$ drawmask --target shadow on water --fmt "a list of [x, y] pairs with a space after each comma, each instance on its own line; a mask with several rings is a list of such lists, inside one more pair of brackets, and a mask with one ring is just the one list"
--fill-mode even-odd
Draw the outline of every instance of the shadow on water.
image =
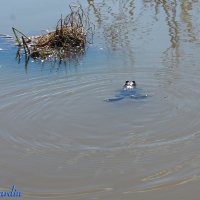
[[50, 66], [51, 69], [54, 69], [59, 70], [62, 66], [64, 67], [71, 66], [71, 65], [75, 67], [79, 65], [81, 60], [82, 60], [84, 55], [85, 55], [85, 51], [82, 51], [70, 54], [70, 52], [67, 57], [63, 59], [57, 58], [52, 59], [48, 61], [43, 60], [39, 59], [34, 59], [27, 55], [25, 54], [22, 58], [21, 54], [19, 57], [19, 53], [20, 49], [18, 49], [16, 55], [16, 59], [18, 63], [24, 65], [26, 73], [27, 71], [28, 73], [28, 64], [29, 66], [30, 62], [33, 62], [37, 64], [41, 64], [43, 66], [47, 65]]

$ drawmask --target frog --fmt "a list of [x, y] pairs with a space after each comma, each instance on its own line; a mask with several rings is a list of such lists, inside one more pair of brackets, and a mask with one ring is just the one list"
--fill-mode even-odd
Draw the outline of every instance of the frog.
[[136, 85], [136, 81], [132, 81], [126, 80], [124, 85], [123, 85], [122, 89], [119, 90], [115, 96], [115, 97], [107, 99], [105, 100], [108, 102], [113, 102], [120, 101], [127, 98], [138, 100], [141, 99], [145, 99], [149, 96], [146, 94], [142, 94], [142, 89], [137, 88]]

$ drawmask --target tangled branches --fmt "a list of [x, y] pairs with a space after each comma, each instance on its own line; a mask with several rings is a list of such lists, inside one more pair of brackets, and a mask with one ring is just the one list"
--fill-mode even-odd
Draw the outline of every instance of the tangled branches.
[[57, 23], [56, 30], [47, 33], [40, 36], [30, 37], [26, 36], [25, 34], [13, 27], [12, 29], [15, 36], [18, 47], [19, 47], [16, 56], [20, 61], [21, 55], [21, 51], [23, 48], [26, 59], [29, 59], [29, 57], [39, 60], [57, 60], [57, 59], [61, 60], [69, 58], [72, 54], [75, 55], [83, 54], [85, 50], [86, 43], [92, 43], [94, 31], [94, 25], [91, 23], [87, 13], [85, 12], [80, 4], [69, 5], [71, 12], [63, 20], [62, 15]]

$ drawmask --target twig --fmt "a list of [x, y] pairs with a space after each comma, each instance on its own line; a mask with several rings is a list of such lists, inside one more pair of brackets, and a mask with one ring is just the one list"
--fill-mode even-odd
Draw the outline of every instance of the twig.
[[[30, 55], [30, 51], [26, 42], [23, 36], [22, 37], [23, 45], [25, 53], [26, 53], [26, 55], [28, 50], [28, 55]], [[26, 50], [27, 48], [27, 52]]]
[[25, 38], [29, 41], [31, 41], [29, 37], [28, 37], [20, 31], [13, 27], [12, 28], [13, 32], [15, 36], [17, 42], [19, 46], [22, 46], [22, 44], [16, 32], [17, 32], [23, 36], [25, 37], [23, 38]]

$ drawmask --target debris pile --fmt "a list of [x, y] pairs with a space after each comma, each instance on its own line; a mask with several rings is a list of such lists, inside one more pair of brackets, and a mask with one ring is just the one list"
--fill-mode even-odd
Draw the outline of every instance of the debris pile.
[[19, 47], [16, 56], [20, 61], [21, 57], [21, 49], [25, 55], [26, 59], [31, 58], [44, 61], [45, 60], [58, 60], [60, 61], [68, 58], [75, 54], [83, 54], [87, 43], [92, 43], [92, 40], [94, 32], [94, 25], [91, 23], [87, 13], [85, 12], [80, 4], [74, 4], [69, 6], [71, 12], [65, 18], [61, 17], [58, 21], [55, 30], [44, 34], [39, 36], [29, 37], [20, 31], [13, 27], [12, 29], [18, 46]]

